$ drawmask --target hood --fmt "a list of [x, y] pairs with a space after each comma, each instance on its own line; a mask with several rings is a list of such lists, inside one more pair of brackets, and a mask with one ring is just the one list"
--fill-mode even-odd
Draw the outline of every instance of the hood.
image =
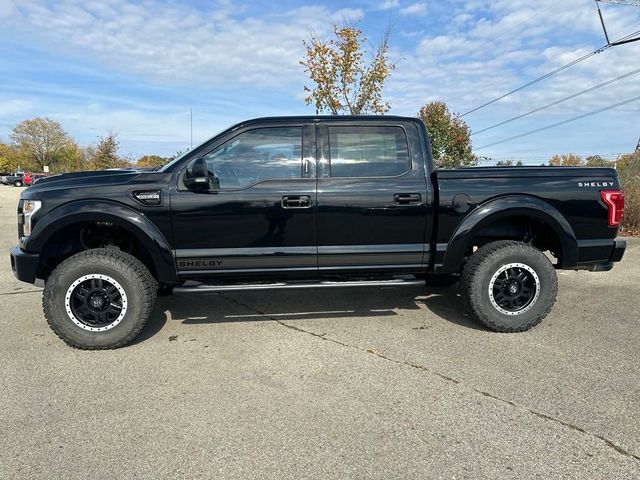
[[142, 172], [135, 170], [106, 170], [102, 171], [94, 171], [78, 172], [55, 175], [39, 179], [38, 181], [29, 188], [35, 190], [56, 187], [71, 187], [95, 185], [100, 186], [110, 184], [119, 184], [126, 183], [137, 177]]

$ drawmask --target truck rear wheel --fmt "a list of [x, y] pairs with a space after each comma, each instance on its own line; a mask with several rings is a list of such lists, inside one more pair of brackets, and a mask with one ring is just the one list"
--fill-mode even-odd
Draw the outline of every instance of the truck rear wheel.
[[501, 332], [522, 332], [530, 329], [542, 321], [552, 308], [557, 294], [557, 277], [553, 265], [541, 251], [529, 245], [514, 241], [497, 241], [485, 245], [477, 250], [469, 259], [463, 269], [461, 281], [461, 291], [471, 314], [475, 319], [494, 331]]
[[108, 349], [121, 347], [133, 340], [147, 322], [155, 303], [158, 285], [145, 266], [136, 258], [115, 248], [101, 248], [83, 251], [62, 262], [51, 274], [47, 280], [43, 294], [43, 308], [45, 317], [52, 330], [69, 345], [82, 349]]

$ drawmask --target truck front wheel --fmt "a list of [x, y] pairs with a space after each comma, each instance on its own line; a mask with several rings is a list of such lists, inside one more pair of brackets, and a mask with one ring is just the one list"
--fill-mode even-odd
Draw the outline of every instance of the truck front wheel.
[[522, 332], [530, 329], [542, 321], [552, 308], [557, 294], [557, 276], [552, 264], [541, 251], [529, 245], [514, 241], [496, 241], [483, 246], [472, 255], [464, 266], [461, 279], [461, 291], [471, 314], [475, 319], [494, 331], [501, 332]]
[[83, 251], [65, 260], [51, 274], [46, 282], [43, 294], [43, 308], [45, 317], [52, 330], [63, 340], [71, 346], [82, 349], [108, 349], [121, 347], [133, 340], [147, 322], [155, 303], [158, 285], [145, 266], [136, 258], [115, 248], [102, 248]]

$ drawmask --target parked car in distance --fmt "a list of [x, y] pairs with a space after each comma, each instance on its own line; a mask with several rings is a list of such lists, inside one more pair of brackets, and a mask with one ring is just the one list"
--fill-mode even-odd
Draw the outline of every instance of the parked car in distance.
[[30, 186], [38, 181], [43, 178], [46, 178], [48, 175], [45, 173], [26, 173], [23, 178], [23, 182], [25, 186]]
[[461, 297], [473, 318], [496, 332], [521, 332], [536, 326], [550, 311], [557, 297], [557, 269], [607, 271], [623, 258], [626, 242], [616, 238], [624, 207], [624, 196], [614, 168], [534, 167], [493, 167], [435, 170], [427, 131], [420, 119], [391, 116], [309, 116], [254, 119], [235, 125], [156, 171], [109, 171], [72, 173], [45, 178], [22, 192], [18, 208], [19, 244], [11, 250], [11, 264], [18, 280], [44, 286], [43, 305], [45, 316], [53, 331], [71, 346], [86, 349], [118, 348], [132, 341], [147, 322], [159, 292], [186, 294], [253, 290], [412, 286], [459, 280]]
[[16, 172], [1, 178], [0, 179], [1, 182], [6, 185], [12, 185], [20, 188], [24, 184], [23, 179], [25, 172]]

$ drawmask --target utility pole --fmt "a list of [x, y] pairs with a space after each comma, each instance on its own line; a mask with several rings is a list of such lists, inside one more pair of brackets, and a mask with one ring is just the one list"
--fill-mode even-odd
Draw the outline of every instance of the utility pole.
[[190, 108], [190, 150], [194, 149], [193, 148], [193, 110], [194, 109]]
[[611, 42], [606, 26], [606, 25], [602, 11], [600, 7], [600, 3], [607, 3], [630, 6], [640, 6], [640, 1], [634, 0], [594, 0], [596, 4], [600, 20], [607, 43], [607, 47], [611, 47], [635, 42], [640, 40], [640, 35], [636, 35], [640, 32], [635, 32], [632, 34], [627, 36], [622, 39], [617, 41]]
[[625, 5], [632, 6], [640, 6], [640, 1], [628, 0], [595, 0], [602, 3], [608, 3]]

